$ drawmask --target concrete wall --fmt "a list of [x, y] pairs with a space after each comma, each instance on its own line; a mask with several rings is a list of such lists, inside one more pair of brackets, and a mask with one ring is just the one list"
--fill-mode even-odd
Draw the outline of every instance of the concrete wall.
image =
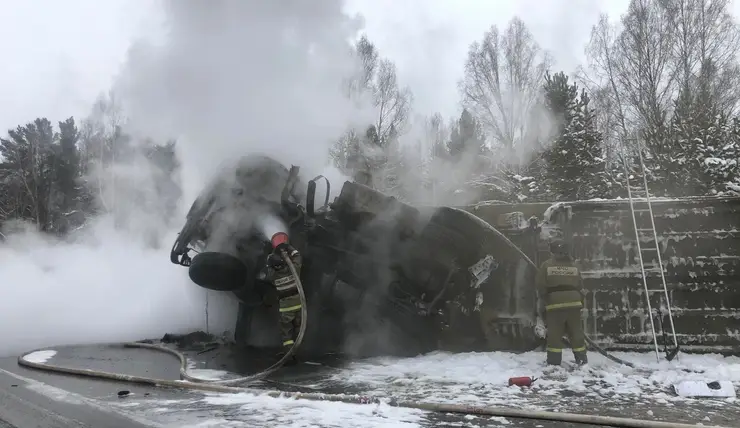
[[[740, 198], [689, 198], [677, 200], [654, 200], [653, 204], [659, 249], [666, 271], [665, 275], [679, 344], [686, 350], [709, 351], [728, 351], [740, 349]], [[595, 340], [610, 348], [654, 349], [642, 277], [637, 256], [635, 235], [628, 201], [571, 201], [557, 204], [487, 205], [466, 208], [495, 226], [503, 213], [519, 211], [527, 217], [534, 215], [543, 220], [541, 238], [558, 228], [572, 244], [575, 257], [583, 266], [589, 314], [586, 324], [587, 333]], [[651, 231], [639, 232], [647, 272], [647, 281], [659, 346], [662, 352], [663, 339], [658, 312], [660, 308], [670, 346], [672, 341], [662, 282], [657, 270], [657, 252], [644, 250], [656, 247]], [[650, 218], [646, 211], [635, 214], [639, 228], [650, 228]], [[539, 261], [548, 256], [544, 239], [540, 244]], [[635, 208], [647, 208], [647, 203], [638, 203]]]

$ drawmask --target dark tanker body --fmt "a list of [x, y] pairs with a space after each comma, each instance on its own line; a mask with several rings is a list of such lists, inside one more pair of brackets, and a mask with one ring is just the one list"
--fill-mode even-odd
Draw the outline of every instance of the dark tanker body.
[[[289, 234], [291, 243], [304, 255], [301, 276], [308, 302], [307, 330], [299, 354], [345, 353], [355, 356], [380, 355], [409, 355], [440, 349], [458, 351], [501, 349], [526, 351], [538, 345], [532, 329], [536, 309], [533, 295], [514, 291], [531, 285], [535, 272], [523, 253], [496, 229], [468, 212], [448, 207], [413, 207], [359, 183], [346, 181], [336, 199], [316, 201], [316, 186], [327, 186], [325, 195], [329, 195], [329, 183], [322, 177], [305, 182], [296, 166], [289, 169], [269, 157], [247, 156], [220, 174], [195, 201], [171, 253], [171, 262], [189, 267], [190, 278], [200, 286], [233, 294], [241, 303], [234, 337], [238, 344], [268, 349], [279, 345], [277, 299], [273, 286], [256, 278], [270, 250], [269, 233], [277, 232], [275, 223]], [[516, 305], [525, 311], [513, 314], [507, 307], [513, 295], [520, 300]]]

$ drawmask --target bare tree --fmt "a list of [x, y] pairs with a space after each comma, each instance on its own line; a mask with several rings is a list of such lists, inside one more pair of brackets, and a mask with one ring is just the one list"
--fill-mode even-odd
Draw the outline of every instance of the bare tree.
[[616, 76], [630, 118], [638, 129], [643, 131], [647, 144], [658, 143], [665, 131], [667, 116], [671, 108], [671, 103], [676, 91], [676, 79], [671, 67], [672, 55], [673, 33], [665, 13], [656, 0], [632, 0], [626, 14], [622, 19], [623, 29], [615, 41], [617, 71]]
[[379, 59], [379, 55], [374, 44], [370, 42], [366, 35], [363, 35], [356, 44], [356, 50], [361, 62], [362, 68], [359, 80], [359, 88], [362, 90], [372, 88], [372, 82], [377, 70]]
[[551, 62], [550, 56], [541, 50], [521, 19], [515, 18], [510, 21], [504, 36], [500, 35], [497, 27], [493, 26], [484, 35], [482, 41], [473, 43], [469, 48], [464, 77], [458, 84], [461, 93], [463, 106], [481, 121], [493, 141], [503, 146], [510, 153], [524, 137], [533, 117], [531, 110], [538, 107], [541, 96], [541, 88], [545, 73]]
[[337, 167], [356, 177], [364, 176], [363, 182], [373, 183], [387, 190], [397, 189], [400, 185], [399, 179], [404, 152], [399, 145], [398, 138], [407, 131], [413, 95], [408, 87], [400, 87], [395, 64], [387, 59], [381, 58], [376, 47], [366, 36], [362, 36], [354, 46], [360, 65], [357, 75], [349, 79], [349, 96], [358, 99], [371, 105], [375, 116], [372, 123], [368, 123], [368, 128], [360, 130], [350, 130], [337, 141], [330, 151], [330, 156]]
[[680, 91], [695, 93], [700, 84], [706, 89], [709, 83], [699, 81], [711, 77], [711, 92], [721, 110], [729, 114], [734, 113], [740, 100], [740, 69], [737, 62], [737, 55], [740, 48], [740, 31], [728, 9], [730, 0], [631, 0], [627, 13], [622, 17], [619, 31], [604, 14], [592, 31], [592, 36], [587, 48], [588, 68], [580, 73], [584, 85], [596, 96], [602, 123], [609, 123], [609, 129], [603, 129], [610, 145], [616, 140], [625, 141], [639, 133], [646, 144], [654, 146], [662, 145], [667, 128], [667, 118], [673, 113], [673, 101]]
[[602, 15], [592, 30], [591, 38], [586, 49], [588, 64], [579, 72], [582, 81], [592, 94], [596, 94], [596, 102], [600, 112], [599, 122], [610, 126], [601, 130], [605, 136], [605, 142], [613, 155], [618, 145], [631, 141], [637, 141], [633, 137], [639, 132], [644, 138], [640, 141], [654, 145], [662, 144], [667, 126], [667, 118], [676, 87], [675, 73], [672, 67], [672, 34], [665, 13], [656, 0], [632, 0], [628, 10], [621, 20], [621, 31], [610, 22], [607, 15]]
[[618, 144], [622, 130], [622, 125], [620, 122], [620, 114], [621, 108], [616, 102], [609, 87], [606, 86], [602, 87], [597, 87], [591, 90], [591, 98], [595, 113], [597, 129], [601, 132], [603, 139], [605, 160], [608, 168], [617, 157], [619, 148]]
[[90, 114], [82, 123], [80, 133], [81, 149], [83, 164], [88, 178], [96, 181], [94, 186], [88, 184], [88, 188], [94, 188], [104, 210], [109, 211], [115, 208], [115, 175], [110, 166], [115, 164], [121, 151], [119, 146], [122, 139], [122, 128], [125, 122], [121, 107], [116, 98], [114, 92], [108, 94], [99, 96], [94, 105]]
[[377, 47], [364, 35], [355, 43], [355, 50], [359, 60], [360, 68], [356, 76], [349, 80], [349, 93], [351, 97], [363, 98], [371, 103], [376, 110], [376, 118], [373, 124], [381, 141], [388, 141], [392, 131], [398, 135], [403, 134], [408, 125], [410, 108], [413, 98], [410, 88], [399, 85], [396, 67], [392, 61], [380, 57]]
[[587, 67], [581, 67], [578, 73], [583, 84], [592, 95], [596, 95], [596, 106], [601, 115], [602, 123], [608, 123], [612, 125], [608, 128], [601, 128], [606, 140], [615, 143], [625, 138], [628, 133], [627, 121], [625, 111], [625, 104], [622, 99], [620, 83], [618, 77], [620, 71], [618, 54], [614, 45], [618, 34], [616, 27], [609, 22], [609, 16], [602, 13], [597, 24], [592, 28], [590, 40], [586, 47]]
[[375, 124], [380, 140], [385, 141], [391, 137], [391, 133], [395, 133], [396, 136], [403, 134], [407, 130], [410, 107], [412, 100], [412, 93], [408, 87], [399, 87], [397, 77], [396, 66], [391, 61], [383, 59], [380, 63], [373, 84], [374, 100], [377, 111], [377, 119]]
[[[660, 5], [664, 9], [668, 27], [673, 33], [672, 66], [681, 90], [692, 94], [697, 92], [699, 85], [709, 85], [712, 98], [719, 110], [728, 114], [734, 114], [740, 99], [740, 67], [738, 63], [738, 54], [740, 50], [740, 28], [734, 19], [729, 9], [731, 5], [731, 0], [661, 0]], [[698, 81], [710, 75], [713, 81], [701, 83]], [[712, 73], [707, 73], [707, 67], [712, 67]]]
[[425, 119], [425, 137], [424, 137], [427, 144], [427, 150], [432, 157], [440, 157], [446, 149], [446, 143], [448, 142], [450, 135], [450, 130], [445, 124], [444, 119], [440, 113], [436, 113]]

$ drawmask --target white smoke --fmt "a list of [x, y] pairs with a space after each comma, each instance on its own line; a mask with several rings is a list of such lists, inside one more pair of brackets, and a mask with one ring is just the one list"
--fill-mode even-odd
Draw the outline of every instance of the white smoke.
[[287, 166], [297, 163], [307, 173], [318, 174], [326, 167], [328, 147], [350, 126], [369, 123], [370, 113], [361, 111], [343, 94], [343, 84], [360, 69], [352, 55], [351, 40], [356, 36], [360, 22], [343, 14], [340, 0], [316, 2], [266, 2], [253, 0], [209, 2], [191, 1], [165, 1], [168, 35], [162, 43], [139, 43], [132, 49], [117, 88], [127, 95], [125, 102], [133, 126], [143, 134], [178, 138], [180, 155], [186, 171], [187, 190], [197, 189], [220, 168], [222, 162], [249, 153], [261, 153], [275, 158]]
[[[114, 229], [111, 217], [99, 218], [70, 242], [43, 238], [31, 232], [16, 235], [0, 246], [0, 337], [4, 338], [1, 354], [16, 354], [30, 348], [63, 344], [139, 339], [205, 328], [205, 292], [189, 280], [186, 268], [171, 264], [167, 254], [191, 202], [223, 163], [249, 153], [266, 153], [286, 165], [299, 164], [305, 179], [323, 172], [331, 181], [333, 193], [340, 189], [344, 176], [326, 165], [326, 148], [348, 127], [359, 124], [361, 129], [374, 120], [370, 112], [348, 102], [340, 87], [358, 66], [350, 55], [352, 41], [364, 23], [343, 13], [341, 0], [302, 1], [228, 0], [174, 0], [161, 2], [162, 10], [146, 10], [148, 24], [164, 24], [139, 29], [148, 36], [132, 46], [113, 87], [129, 120], [125, 130], [137, 139], [151, 138], [159, 142], [176, 137], [183, 191], [179, 215], [169, 227], [147, 203], [153, 195], [148, 166], [138, 163], [95, 172], [92, 178], [101, 178], [103, 198], [115, 199], [118, 212], [128, 221]], [[21, 22], [29, 35], [42, 26], [57, 37], [74, 27], [74, 41], [64, 37], [57, 48], [39, 52], [39, 39], [32, 40], [33, 48], [16, 42], [16, 33], [7, 38], [15, 49], [9, 57], [18, 58], [22, 52], [34, 52], [32, 61], [43, 61], [63, 48], [88, 49], [85, 56], [76, 57], [75, 82], [66, 81], [64, 96], [44, 96], [55, 79], [39, 72], [52, 68], [13, 60], [7, 82], [30, 81], [8, 105], [9, 127], [22, 120], [13, 115], [52, 115], [54, 120], [64, 119], [70, 106], [69, 92], [89, 92], [113, 66], [115, 47], [80, 30], [89, 27], [109, 35], [118, 27], [100, 19], [104, 2], [75, 2], [76, 10], [49, 8], [58, 4], [49, 2], [9, 21], [6, 30]], [[439, 101], [436, 106], [415, 106], [426, 113], [456, 105], [455, 81], [459, 78], [467, 44], [480, 37], [478, 32], [456, 39], [462, 50], [454, 53], [450, 37], [428, 39], [426, 26], [413, 40], [399, 38], [397, 31], [387, 31], [399, 54], [412, 50], [434, 60], [420, 65], [415, 55], [401, 55], [399, 74], [414, 67], [434, 81], [419, 89], [418, 75], [406, 80], [420, 97]], [[208, 328], [215, 333], [233, 328], [233, 307], [224, 301], [226, 293], [209, 293]], [[416, 6], [409, 14], [394, 14], [404, 25], [420, 12]], [[142, 10], [140, 3], [118, 1], [116, 6]], [[43, 16], [44, 21], [29, 27], [28, 19]], [[131, 17], [115, 12], [115, 22], [126, 21]], [[158, 248], [151, 242], [151, 236], [162, 236]], [[106, 66], [91, 64], [96, 54]], [[323, 201], [320, 184], [316, 201]], [[30, 80], [28, 69], [37, 73]], [[385, 13], [388, 7], [375, 5]]]
[[[299, 164], [305, 177], [324, 172], [336, 178], [337, 172], [327, 167], [327, 147], [351, 125], [368, 122], [368, 114], [344, 97], [342, 84], [358, 69], [350, 47], [361, 22], [343, 14], [340, 0], [269, 2], [257, 0], [212, 1], [164, 1], [164, 28], [157, 39], [139, 40], [131, 50], [114, 87], [128, 121], [125, 129], [137, 138], [176, 139], [183, 187], [182, 212], [188, 209], [196, 195], [225, 162], [250, 153], [268, 154], [287, 166]], [[0, 247], [0, 282], [5, 286], [0, 305], [0, 331], [4, 340], [2, 354], [16, 354], [30, 348], [63, 344], [131, 340], [204, 328], [205, 292], [189, 281], [186, 268], [170, 264], [167, 244], [175, 238], [177, 230], [169, 230], [156, 214], [126, 198], [127, 192], [116, 192], [116, 204], [125, 207], [126, 218], [137, 218], [122, 229], [115, 229], [111, 218], [99, 218], [71, 243], [42, 238], [31, 232], [13, 236]], [[233, 329], [234, 306], [213, 293], [209, 298], [209, 329], [216, 333]], [[141, 225], [167, 237], [163, 246], [152, 248]], [[147, 193], [146, 183], [131, 181], [138, 194]], [[184, 223], [184, 214], [173, 222], [177, 229]], [[119, 174], [116, 186], [127, 185]]]

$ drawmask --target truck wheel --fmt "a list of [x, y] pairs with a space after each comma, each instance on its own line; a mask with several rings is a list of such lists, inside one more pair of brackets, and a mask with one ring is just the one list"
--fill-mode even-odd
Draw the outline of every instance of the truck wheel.
[[215, 252], [203, 252], [194, 256], [189, 267], [189, 275], [191, 280], [198, 285], [209, 290], [220, 291], [234, 291], [244, 286], [249, 272], [248, 266], [239, 259], [227, 253]]

